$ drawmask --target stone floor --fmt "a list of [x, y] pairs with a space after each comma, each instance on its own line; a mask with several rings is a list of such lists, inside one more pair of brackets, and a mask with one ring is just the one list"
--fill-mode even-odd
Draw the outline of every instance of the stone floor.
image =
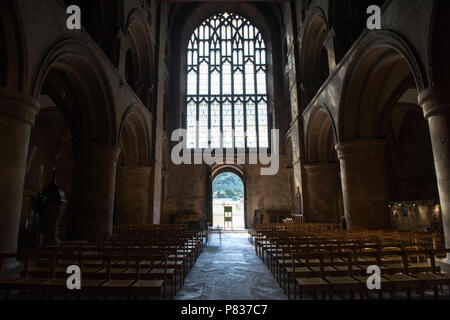
[[174, 300], [288, 300], [286, 296], [268, 269], [255, 254], [254, 247], [248, 242], [248, 232], [236, 232], [232, 233], [223, 233], [221, 245], [218, 234], [212, 234], [208, 245], [200, 256], [192, 271], [187, 276], [183, 287], [178, 293]]

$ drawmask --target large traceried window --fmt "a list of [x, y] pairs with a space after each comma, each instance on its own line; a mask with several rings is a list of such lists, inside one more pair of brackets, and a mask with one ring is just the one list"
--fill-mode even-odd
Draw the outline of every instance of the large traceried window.
[[230, 13], [224, 13], [212, 16], [201, 24], [194, 32], [189, 42], [187, 52], [187, 95], [186, 104], [188, 137], [187, 146], [192, 149], [221, 148], [269, 148], [269, 138], [266, 64], [266, 47], [261, 33], [246, 19], [238, 15]]

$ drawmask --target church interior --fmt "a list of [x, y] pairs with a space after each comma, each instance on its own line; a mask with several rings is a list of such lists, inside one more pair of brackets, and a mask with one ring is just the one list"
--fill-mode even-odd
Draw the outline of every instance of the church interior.
[[79, 0], [1, 0], [0, 5], [0, 300], [450, 300], [450, 32], [450, 2], [446, 0], [307, 0], [283, 1]]

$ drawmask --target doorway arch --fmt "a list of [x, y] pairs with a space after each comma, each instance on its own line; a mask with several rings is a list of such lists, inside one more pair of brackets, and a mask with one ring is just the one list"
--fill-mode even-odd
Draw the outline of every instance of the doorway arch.
[[[248, 229], [247, 228], [245, 180], [243, 175], [237, 170], [233, 170], [229, 168], [223, 170], [219, 170], [213, 175], [211, 180], [212, 214], [212, 222], [213, 226], [218, 226], [228, 230], [235, 231]], [[232, 209], [231, 221], [226, 221], [225, 215], [225, 207]]]

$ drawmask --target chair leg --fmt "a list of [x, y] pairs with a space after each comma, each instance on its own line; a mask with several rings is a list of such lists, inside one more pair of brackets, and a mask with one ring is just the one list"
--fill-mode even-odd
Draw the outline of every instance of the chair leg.
[[287, 290], [288, 298], [290, 301], [290, 296], [291, 292], [290, 291], [290, 280], [291, 280], [289, 275], [288, 275]]
[[432, 287], [434, 288], [434, 296], [435, 300], [439, 300], [439, 290], [437, 286]]
[[296, 290], [297, 284], [295, 278], [294, 281], [294, 300], [298, 300], [296, 298]]

